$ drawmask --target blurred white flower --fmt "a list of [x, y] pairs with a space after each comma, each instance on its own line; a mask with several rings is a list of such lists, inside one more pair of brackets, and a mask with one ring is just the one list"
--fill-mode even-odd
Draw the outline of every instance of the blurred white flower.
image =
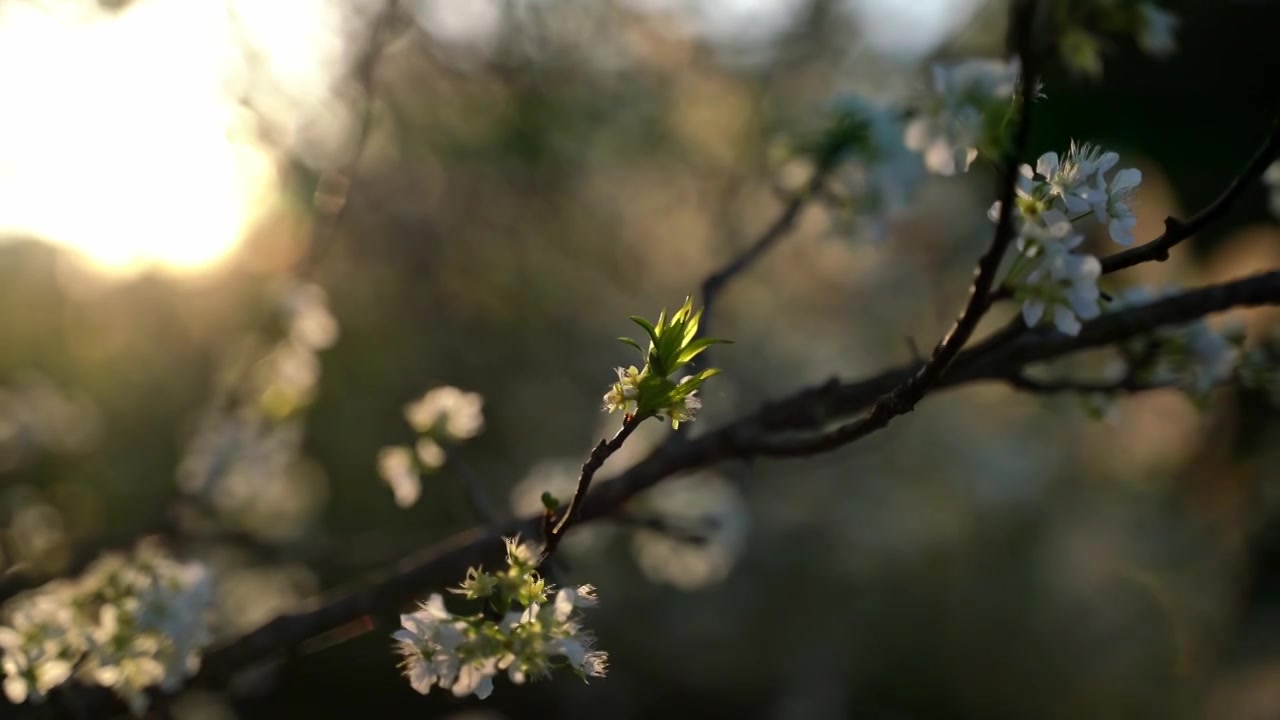
[[700, 534], [703, 542], [694, 542], [652, 529], [637, 529], [633, 537], [632, 551], [642, 571], [650, 580], [670, 584], [684, 590], [692, 590], [720, 582], [727, 577], [744, 548], [749, 524], [746, 501], [733, 484], [717, 475], [699, 474], [662, 483], [639, 498], [637, 503], [645, 513], [653, 515], [674, 526], [690, 529]]
[[415, 444], [415, 450], [416, 456], [422, 467], [428, 470], [435, 470], [445, 465], [447, 454], [441, 445], [433, 439], [428, 437], [421, 437]]
[[199, 669], [200, 652], [211, 642], [210, 621], [212, 586], [209, 572], [201, 564], [176, 562], [153, 543], [140, 543], [131, 558], [109, 554], [89, 568], [77, 582], [54, 582], [11, 601], [6, 607], [5, 625], [0, 630], [5, 694], [13, 702], [40, 702], [49, 691], [73, 675], [82, 681], [109, 688], [122, 698], [137, 716], [149, 706], [149, 690], [156, 687], [172, 692]]
[[[1135, 369], [1139, 381], [1149, 383], [1180, 387], [1197, 405], [1206, 402], [1212, 390], [1232, 377], [1245, 357], [1241, 349], [1244, 343], [1244, 326], [1228, 324], [1216, 329], [1202, 319], [1183, 325], [1161, 327], [1122, 343], [1126, 357], [1144, 359], [1145, 365]], [[1172, 292], [1173, 287], [1154, 292], [1141, 288], [1131, 288], [1120, 294], [1112, 305], [1116, 309], [1145, 305]]]
[[986, 142], [987, 124], [998, 113], [1008, 113], [1019, 71], [1019, 63], [994, 60], [969, 60], [950, 66], [932, 65], [933, 96], [921, 111], [906, 124], [903, 143], [911, 150], [922, 153], [925, 165], [931, 172], [946, 176], [966, 172], [979, 151], [979, 146]]
[[289, 336], [292, 341], [312, 352], [329, 348], [337, 341], [339, 334], [339, 325], [329, 310], [327, 294], [323, 288], [318, 285], [309, 283], [300, 283], [288, 289], [284, 294], [283, 302], [287, 319]]
[[415, 460], [413, 451], [403, 446], [389, 446], [380, 449], [377, 458], [378, 473], [391, 489], [397, 505], [403, 508], [412, 507], [419, 499], [422, 491], [420, 472]]
[[428, 433], [441, 429], [454, 440], [463, 440], [473, 438], [483, 430], [484, 420], [482, 409], [484, 399], [478, 393], [466, 392], [452, 386], [441, 386], [428, 391], [419, 399], [405, 406], [405, 419], [418, 433]]
[[848, 148], [831, 174], [831, 186], [837, 191], [839, 208], [844, 211], [835, 217], [845, 234], [867, 237], [874, 242], [881, 242], [888, 236], [892, 223], [911, 209], [916, 190], [925, 177], [924, 167], [918, 154], [904, 145], [905, 130], [894, 109], [874, 103], [858, 95], [846, 95], [835, 101], [835, 110], [842, 116], [864, 124], [867, 130], [866, 142]]

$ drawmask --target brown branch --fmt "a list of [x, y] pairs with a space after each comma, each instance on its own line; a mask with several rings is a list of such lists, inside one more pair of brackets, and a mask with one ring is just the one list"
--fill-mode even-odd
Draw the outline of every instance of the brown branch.
[[[833, 153], [819, 157], [813, 173], [801, 191], [792, 195], [780, 213], [752, 244], [719, 269], [706, 277], [700, 288], [703, 310], [699, 337], [708, 337], [708, 330], [713, 308], [720, 294], [728, 283], [755, 264], [764, 254], [790, 233], [802, 211], [821, 190], [829, 174], [837, 163], [837, 159]], [[694, 364], [699, 367], [709, 367], [709, 351], [705, 351]]]
[[1274, 122], [1267, 137], [1242, 171], [1215, 200], [1184, 222], [1170, 217], [1165, 220], [1166, 231], [1160, 236], [1142, 245], [1101, 258], [1103, 274], [1111, 273], [1150, 261], [1162, 262], [1168, 259], [1170, 249], [1227, 215], [1247, 188], [1258, 181], [1271, 163], [1280, 158], [1280, 116]]
[[1117, 380], [1090, 380], [1066, 379], [1044, 380], [1031, 377], [1023, 371], [1018, 371], [1003, 379], [1012, 387], [1018, 390], [1032, 394], [1047, 395], [1066, 393], [1106, 393], [1137, 392], [1165, 387], [1165, 385], [1139, 384], [1131, 375]]
[[623, 444], [647, 416], [628, 414], [619, 430], [608, 440], [600, 440], [582, 466], [580, 476], [572, 499], [560, 518], [553, 526], [550, 521], [550, 514], [544, 516], [544, 544], [540, 564], [546, 562], [555, 552], [565, 533], [580, 515], [583, 502], [589, 490], [595, 474], [603, 465]]
[[[779, 432], [811, 430], [830, 420], [862, 410], [883, 393], [920, 371], [917, 362], [853, 383], [830, 382], [765, 406], [760, 412], [678, 445], [661, 448], [615, 479], [602, 484], [584, 498], [577, 524], [613, 517], [628, 500], [666, 478], [723, 461], [784, 454], [770, 437]], [[321, 599], [295, 613], [285, 615], [207, 654], [198, 682], [221, 685], [236, 671], [297, 646], [314, 636], [412, 600], [426, 588], [451, 585], [472, 566], [501, 563], [502, 544], [495, 535], [478, 528], [455, 535], [408, 558], [358, 588]], [[1005, 380], [1023, 366], [1122, 341], [1164, 325], [1183, 324], [1212, 313], [1243, 306], [1280, 305], [1280, 273], [1276, 271], [1190, 291], [1143, 306], [1107, 314], [1085, 324], [1075, 338], [1048, 332], [1031, 332], [996, 352], [984, 353], [979, 346], [961, 353], [934, 389], [987, 380]], [[504, 525], [501, 535], [537, 534], [542, 518], [530, 517]]]

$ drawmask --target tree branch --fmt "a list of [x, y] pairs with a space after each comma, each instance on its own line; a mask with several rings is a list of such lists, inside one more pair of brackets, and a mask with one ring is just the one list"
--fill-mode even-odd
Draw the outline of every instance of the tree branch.
[[877, 400], [867, 415], [824, 434], [799, 442], [792, 441], [772, 448], [769, 454], [802, 455], [830, 450], [853, 442], [886, 427], [895, 417], [911, 412], [917, 404], [941, 378], [974, 331], [991, 304], [991, 295], [1000, 264], [1016, 233], [1012, 213], [1021, 157], [1026, 153], [1030, 132], [1030, 100], [1036, 93], [1036, 56], [1031, 50], [1033, 41], [1032, 34], [1037, 6], [1036, 0], [1016, 0], [1011, 4], [1010, 47], [1020, 60], [1021, 71], [1019, 97], [1022, 104], [1014, 139], [1004, 158], [1000, 194], [1000, 214], [991, 244], [978, 263], [965, 307], [951, 329], [936, 346], [931, 357], [914, 376]]
[[[700, 288], [703, 310], [699, 337], [708, 337], [713, 308], [725, 286], [737, 276], [748, 269], [792, 230], [801, 212], [821, 189], [836, 162], [836, 158], [832, 156], [819, 157], [813, 173], [802, 190], [792, 196], [781, 212], [753, 243], [719, 269], [706, 277]], [[709, 367], [709, 351], [704, 351], [702, 355], [693, 365], [699, 367]], [[684, 436], [672, 435], [673, 440]]]
[[646, 417], [628, 414], [620, 428], [611, 439], [599, 441], [582, 467], [574, 495], [559, 521], [552, 525], [550, 512], [544, 515], [544, 525], [543, 529], [544, 545], [540, 563], [544, 563], [553, 555], [564, 535], [581, 513], [581, 508], [595, 474], [603, 465], [623, 444]]
[[[767, 440], [773, 433], [810, 429], [829, 419], [859, 411], [889, 389], [918, 372], [921, 364], [913, 363], [855, 383], [830, 382], [768, 405], [755, 414], [679, 445], [663, 447], [583, 499], [579, 523], [610, 517], [632, 497], [668, 477], [727, 460], [790, 454], [777, 451], [785, 446]], [[314, 602], [309, 608], [281, 617], [207, 654], [198, 682], [219, 685], [240, 669], [294, 647], [312, 637], [367, 615], [374, 615], [414, 599], [425, 588], [452, 584], [473, 565], [500, 563], [502, 547], [496, 536], [477, 528], [449, 538], [410, 557], [356, 589]], [[1107, 314], [1086, 324], [1075, 338], [1047, 330], [1029, 333], [996, 352], [984, 353], [977, 347], [959, 354], [949, 373], [940, 379], [935, 389], [986, 380], [1004, 380], [1028, 363], [1044, 361], [1121, 341], [1160, 326], [1181, 324], [1234, 307], [1280, 304], [1280, 270], [1194, 290], [1143, 306]], [[533, 517], [506, 524], [501, 535], [538, 533], [542, 518]]]
[[1261, 177], [1269, 165], [1280, 157], [1280, 116], [1274, 120], [1268, 136], [1242, 171], [1214, 201], [1184, 222], [1170, 217], [1165, 220], [1166, 230], [1161, 236], [1145, 244], [1101, 258], [1102, 271], [1105, 275], [1149, 261], [1163, 262], [1169, 258], [1169, 250], [1228, 214], [1245, 190]]

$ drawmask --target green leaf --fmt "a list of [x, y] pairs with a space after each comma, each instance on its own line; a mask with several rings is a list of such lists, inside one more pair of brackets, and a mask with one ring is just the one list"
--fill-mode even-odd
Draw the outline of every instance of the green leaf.
[[630, 316], [631, 320], [642, 327], [650, 337], [653, 344], [656, 347], [659, 341], [659, 331], [648, 321], [644, 317], [638, 316]]
[[618, 340], [633, 347], [643, 355], [646, 355], [646, 351], [633, 339], [626, 337], [619, 337]]
[[660, 313], [658, 320], [655, 326], [656, 335], [662, 336], [666, 321], [666, 312], [665, 307]]
[[712, 345], [717, 344], [731, 344], [730, 341], [712, 338], [703, 338], [687, 344], [677, 357], [677, 362], [682, 364], [688, 362]]
[[684, 329], [683, 341], [682, 345], [687, 346], [696, 336], [705, 307], [700, 309], [690, 317]]
[[696, 389], [708, 379], [722, 372], [719, 368], [708, 368], [692, 376], [678, 386], [682, 389], [687, 388], [691, 391]]

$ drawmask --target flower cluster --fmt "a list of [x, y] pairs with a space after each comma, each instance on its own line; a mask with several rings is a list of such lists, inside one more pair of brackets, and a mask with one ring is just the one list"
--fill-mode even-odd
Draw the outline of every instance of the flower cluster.
[[921, 154], [928, 170], [936, 174], [948, 176], [966, 172], [980, 153], [995, 155], [1004, 142], [1004, 129], [1009, 126], [1008, 119], [1017, 113], [1018, 106], [1014, 99], [1019, 69], [1019, 63], [996, 60], [969, 60], [952, 66], [932, 65], [932, 93], [904, 128], [904, 140], [906, 147]]
[[637, 315], [629, 318], [645, 330], [651, 341], [647, 352], [632, 338], [618, 338], [642, 353], [645, 359], [644, 368], [616, 368], [618, 379], [604, 396], [604, 409], [610, 413], [620, 410], [629, 416], [644, 418], [652, 415], [670, 420], [674, 430], [682, 422], [693, 421], [702, 401], [694, 395], [706, 380], [718, 373], [719, 369], [709, 368], [674, 381], [669, 378], [712, 345], [731, 341], [712, 338], [696, 338], [703, 310], [693, 311], [691, 298], [686, 298], [684, 304], [668, 318], [664, 309], [655, 324]]
[[583, 678], [604, 676], [607, 668], [607, 653], [594, 650], [594, 637], [580, 625], [577, 609], [595, 606], [597, 599], [594, 587], [587, 585], [555, 591], [537, 572], [537, 549], [514, 538], [506, 539], [508, 569], [496, 574], [471, 568], [461, 586], [449, 590], [466, 598], [484, 603], [484, 611], [471, 615], [457, 615], [447, 611], [441, 595], [433, 594], [417, 611], [401, 616], [402, 628], [392, 634], [404, 659], [401, 665], [413, 689], [426, 695], [434, 685], [450, 689], [456, 697], [474, 694], [483, 700], [493, 691], [493, 678], [503, 670], [515, 684], [548, 676], [554, 669], [564, 667]]
[[384, 447], [378, 452], [377, 463], [379, 474], [392, 490], [398, 507], [412, 507], [421, 496], [421, 474], [433, 472], [441, 468], [447, 460], [447, 454], [441, 442], [458, 442], [473, 438], [484, 428], [483, 399], [478, 393], [466, 392], [452, 386], [441, 386], [428, 391], [420, 398], [404, 406], [404, 418], [419, 436], [413, 446], [401, 445]]
[[[1071, 336], [1079, 333], [1081, 321], [1094, 318], [1100, 313], [1097, 281], [1101, 274], [1101, 264], [1095, 256], [1074, 252], [1083, 240], [1075, 224], [1090, 217], [1107, 226], [1111, 239], [1122, 245], [1132, 245], [1136, 220], [1129, 204], [1141, 180], [1141, 172], [1135, 168], [1123, 169], [1106, 178], [1120, 157], [1090, 144], [1073, 144], [1061, 159], [1056, 152], [1047, 152], [1038, 159], [1035, 169], [1023, 164], [1017, 181], [1014, 219], [1018, 226], [1017, 256], [1004, 283], [1022, 304], [1022, 315], [1028, 327], [1034, 327], [1048, 315], [1058, 330]], [[998, 201], [987, 215], [996, 222], [1002, 210]]]
[[[1122, 343], [1120, 349], [1129, 366], [1129, 373], [1139, 385], [1158, 385], [1178, 387], [1199, 405], [1203, 405], [1214, 388], [1232, 378], [1242, 357], [1244, 334], [1242, 326], [1231, 324], [1217, 330], [1202, 319], [1185, 325], [1162, 327]], [[1123, 293], [1112, 303], [1116, 309], [1148, 304], [1162, 296], [1173, 293], [1173, 289], [1153, 292], [1140, 288], [1130, 288]]]
[[0, 631], [0, 664], [4, 671], [4, 693], [11, 702], [41, 703], [51, 690], [70, 679], [111, 689], [139, 716], [148, 708], [148, 690], [154, 686], [172, 692], [199, 669], [201, 651], [211, 640], [208, 615], [214, 598], [210, 575], [202, 564], [177, 562], [152, 544], [143, 542], [131, 558], [114, 554], [98, 560], [80, 579], [56, 581], [9, 601]]
[[1103, 57], [1108, 35], [1119, 35], [1132, 38], [1143, 52], [1157, 58], [1166, 58], [1177, 50], [1176, 33], [1180, 22], [1177, 16], [1153, 2], [1117, 2], [1113, 0], [1057, 0], [1055, 24], [1059, 28], [1058, 45], [1063, 63], [1077, 74], [1092, 77], [1101, 77], [1103, 70]]

